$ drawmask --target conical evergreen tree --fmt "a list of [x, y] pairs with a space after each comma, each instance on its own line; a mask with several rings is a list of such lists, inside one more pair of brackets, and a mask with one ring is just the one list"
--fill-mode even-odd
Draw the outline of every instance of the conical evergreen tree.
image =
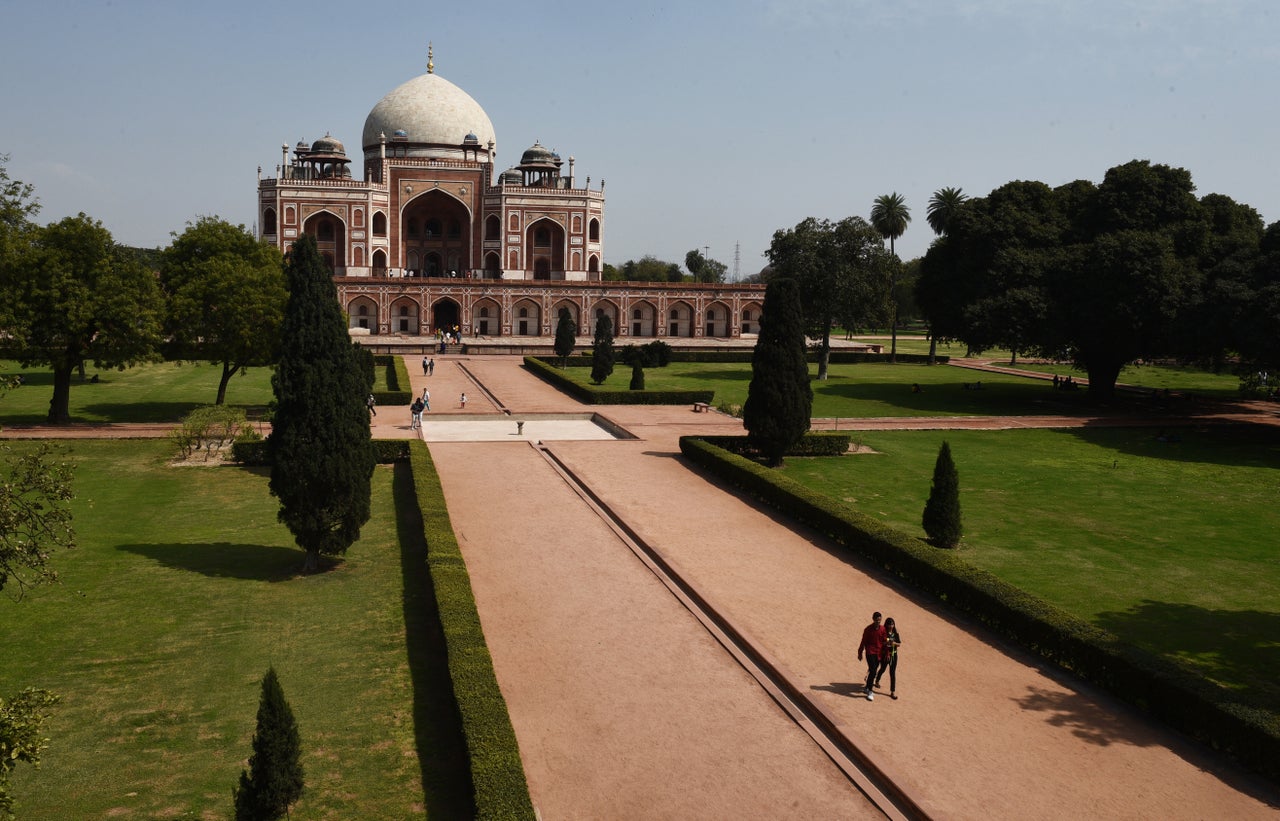
[[752, 356], [752, 377], [743, 411], [743, 418], [750, 444], [762, 453], [770, 466], [781, 465], [786, 452], [809, 430], [812, 401], [812, 392], [805, 352], [805, 334], [798, 287], [794, 280], [784, 277], [771, 281], [766, 289], [759, 334]]
[[566, 358], [571, 354], [576, 343], [576, 324], [567, 308], [562, 307], [559, 311], [554, 343], [554, 350], [561, 360], [561, 367], [564, 367]]
[[272, 821], [286, 815], [290, 806], [298, 800], [304, 788], [304, 772], [300, 760], [300, 738], [295, 719], [273, 668], [269, 668], [263, 679], [255, 733], [252, 744], [253, 751], [247, 771], [242, 770], [238, 787], [233, 790], [236, 821]]
[[935, 546], [954, 549], [959, 544], [962, 534], [962, 519], [959, 495], [958, 473], [951, 455], [949, 443], [945, 441], [941, 445], [935, 465], [930, 494], [923, 512], [922, 523], [925, 531]]
[[592, 369], [590, 377], [593, 382], [598, 385], [603, 383], [613, 371], [614, 365], [613, 332], [613, 323], [609, 316], [602, 314], [597, 318], [593, 341]]
[[360, 528], [370, 517], [371, 477], [376, 462], [365, 399], [372, 385], [368, 373], [362, 368], [359, 346], [350, 340], [330, 273], [311, 237], [305, 236], [292, 246], [285, 269], [290, 292], [282, 329], [282, 355], [272, 380], [277, 405], [268, 446], [273, 461], [269, 488], [282, 504], [277, 518], [287, 525], [306, 554], [305, 571], [318, 569], [320, 555], [341, 555], [359, 537]]
[[641, 361], [638, 357], [632, 361], [632, 372], [630, 382], [629, 389], [635, 391], [645, 390], [645, 372]]

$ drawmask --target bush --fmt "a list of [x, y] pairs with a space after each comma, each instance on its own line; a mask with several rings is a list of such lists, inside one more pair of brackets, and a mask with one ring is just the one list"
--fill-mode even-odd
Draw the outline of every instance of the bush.
[[204, 449], [206, 461], [222, 452], [227, 443], [246, 435], [254, 429], [246, 424], [245, 409], [225, 405], [200, 406], [189, 413], [183, 420], [179, 428], [171, 432], [169, 438], [176, 445], [178, 458], [189, 458], [194, 451]]
[[[271, 464], [266, 441], [259, 436], [255, 438], [237, 438], [231, 449], [231, 461], [244, 466], [266, 466]], [[380, 464], [388, 464], [409, 460], [409, 440], [372, 440], [376, 461]]]
[[519, 748], [504, 699], [496, 681], [491, 655], [486, 645], [466, 567], [450, 522], [441, 485], [426, 445], [415, 439], [410, 446], [413, 478], [428, 549], [428, 568], [447, 647], [448, 665], [470, 759], [477, 819], [531, 819], [536, 818], [522, 765]]
[[560, 368], [537, 357], [525, 356], [524, 363], [533, 373], [581, 402], [588, 404], [638, 404], [667, 405], [692, 404], [696, 402], [712, 403], [714, 391], [705, 390], [687, 391], [626, 391], [584, 386], [565, 375]]
[[986, 628], [1067, 671], [1105, 689], [1178, 730], [1232, 756], [1270, 779], [1280, 778], [1280, 720], [1261, 706], [1173, 662], [1122, 642], [1118, 638], [962, 561], [955, 552], [939, 550], [860, 513], [845, 503], [812, 490], [761, 465], [716, 446], [707, 438], [681, 437], [681, 453], [692, 462], [818, 531], [895, 577], [983, 624]]

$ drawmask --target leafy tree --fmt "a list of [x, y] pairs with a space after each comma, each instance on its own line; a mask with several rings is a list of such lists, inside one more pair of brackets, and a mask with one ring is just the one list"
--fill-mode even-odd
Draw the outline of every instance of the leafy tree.
[[743, 411], [743, 423], [748, 432], [748, 440], [765, 458], [768, 465], [774, 467], [781, 465], [785, 454], [809, 429], [813, 395], [805, 353], [804, 321], [798, 284], [792, 278], [775, 278], [767, 285], [758, 339], [752, 355], [752, 377]]
[[614, 363], [613, 336], [613, 326], [611, 318], [603, 313], [597, 319], [593, 339], [591, 381], [598, 386], [603, 383], [613, 371]]
[[299, 731], [291, 709], [273, 667], [268, 669], [262, 681], [260, 700], [248, 771], [243, 770], [233, 794], [236, 821], [272, 821], [287, 814], [290, 806], [300, 798], [304, 788], [304, 771], [300, 759], [301, 747]]
[[576, 325], [568, 308], [562, 307], [559, 311], [554, 343], [554, 350], [561, 360], [561, 368], [565, 367], [565, 360], [571, 355], [576, 343]]
[[975, 351], [997, 346], [1071, 360], [1088, 372], [1090, 397], [1109, 400], [1121, 367], [1136, 359], [1207, 352], [1212, 342], [1188, 330], [1196, 322], [1222, 321], [1221, 309], [1210, 309], [1215, 299], [1240, 298], [1239, 273], [1247, 268], [1252, 228], [1249, 213], [1217, 199], [1205, 206], [1195, 197], [1189, 172], [1135, 160], [1109, 170], [1099, 186], [1082, 180], [1052, 189], [1039, 182], [1011, 182], [979, 200], [970, 200], [950, 217], [946, 235], [934, 243], [924, 259], [917, 296], [936, 336], [959, 338]]
[[160, 339], [162, 299], [153, 274], [138, 263], [135, 257], [116, 246], [109, 232], [100, 223], [81, 214], [30, 232], [28, 241], [0, 269], [0, 301], [9, 303], [9, 327], [19, 362], [24, 366], [47, 365], [53, 369], [54, 388], [47, 420], [53, 425], [70, 422], [69, 401], [72, 373], [89, 361], [101, 368], [121, 368], [153, 358]]
[[628, 259], [620, 268], [613, 269], [614, 273], [612, 277], [607, 276], [603, 277], [609, 281], [639, 281], [662, 282], [679, 282], [684, 280], [681, 266], [676, 263], [660, 260], [651, 255], [646, 255], [637, 261]]
[[318, 570], [320, 555], [342, 555], [358, 537], [361, 528], [370, 516], [371, 477], [376, 462], [365, 399], [373, 384], [362, 364], [360, 347], [350, 340], [331, 277], [312, 237], [305, 236], [293, 245], [285, 266], [289, 292], [283, 323], [283, 351], [272, 381], [277, 406], [267, 447], [272, 457], [270, 490], [280, 501], [279, 519], [290, 528], [298, 545], [306, 552], [304, 571]]
[[[46, 443], [15, 457], [8, 445], [0, 445], [0, 591], [7, 587], [19, 601], [28, 587], [55, 581], [57, 576], [49, 561], [54, 550], [74, 548], [75, 536], [68, 504], [73, 496], [70, 466], [50, 460], [51, 448]], [[0, 819], [14, 819], [15, 798], [9, 779], [18, 764], [24, 762], [37, 767], [48, 740], [43, 734], [44, 724], [58, 697], [45, 689], [27, 688], [11, 698], [0, 697]], [[15, 263], [24, 258], [35, 226], [29, 221], [38, 211], [38, 204], [32, 197], [33, 186], [9, 179], [6, 166], [9, 157], [0, 155], [0, 285], [11, 285]], [[0, 325], [14, 328], [13, 291], [0, 292]], [[17, 379], [0, 377], [0, 393], [18, 387]]]
[[223, 366], [215, 403], [223, 405], [230, 377], [251, 367], [273, 365], [279, 353], [280, 329], [287, 295], [279, 251], [273, 245], [255, 239], [242, 225], [236, 226], [216, 217], [201, 217], [175, 238], [161, 256], [161, 282], [169, 297], [167, 333], [181, 349], [195, 351], [194, 356]]
[[877, 325], [887, 317], [893, 258], [885, 251], [880, 235], [862, 218], [855, 216], [836, 222], [806, 218], [793, 229], [776, 231], [767, 253], [772, 269], [771, 278], [793, 278], [799, 287], [804, 329], [808, 337], [818, 342], [818, 379], [825, 380], [828, 372], [831, 330], [838, 320], [848, 326]]
[[727, 272], [727, 266], [720, 262], [706, 257], [696, 249], [687, 252], [685, 260], [685, 266], [690, 272], [695, 282], [710, 283], [723, 283]]
[[49, 711], [60, 699], [49, 691], [37, 688], [26, 688], [16, 696], [8, 699], [0, 697], [0, 819], [11, 821], [17, 817], [14, 813], [15, 799], [10, 784], [10, 775], [18, 763], [26, 762], [38, 768], [41, 754], [50, 740], [43, 736], [43, 726], [48, 717]]
[[930, 493], [923, 512], [922, 523], [925, 531], [935, 546], [954, 549], [959, 544], [962, 534], [962, 519], [960, 506], [958, 473], [951, 455], [949, 442], [943, 441], [935, 465]]

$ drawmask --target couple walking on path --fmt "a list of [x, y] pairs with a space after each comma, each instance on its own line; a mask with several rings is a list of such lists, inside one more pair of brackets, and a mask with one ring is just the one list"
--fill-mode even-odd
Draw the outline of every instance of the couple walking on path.
[[896, 700], [896, 669], [901, 638], [893, 618], [889, 618], [881, 625], [882, 614], [877, 611], [872, 615], [872, 621], [864, 630], [857, 652], [859, 662], [863, 659], [865, 653], [868, 669], [864, 690], [868, 701], [874, 700], [873, 686], [879, 686], [886, 669], [890, 676], [890, 697]]

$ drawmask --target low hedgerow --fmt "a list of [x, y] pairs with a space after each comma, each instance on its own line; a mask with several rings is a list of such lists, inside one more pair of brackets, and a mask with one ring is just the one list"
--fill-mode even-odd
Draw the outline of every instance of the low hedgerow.
[[762, 465], [700, 437], [682, 437], [681, 452], [694, 463], [836, 541], [897, 578], [930, 595], [1043, 658], [1113, 693], [1180, 731], [1230, 755], [1271, 779], [1280, 778], [1280, 723], [1271, 712], [1173, 662], [1124, 643], [1115, 636], [1061, 610], [965, 562], [953, 552], [938, 549], [860, 513], [847, 504], [806, 487]]
[[428, 449], [420, 440], [411, 442], [410, 459], [427, 545], [427, 565], [447, 646], [449, 671], [469, 754], [478, 819], [534, 819], [535, 813], [521, 762], [520, 753], [505, 701], [499, 688], [478, 615], [467, 569], [454, 534], [441, 486]]
[[585, 404], [621, 404], [670, 405], [691, 404], [695, 402], [711, 403], [714, 397], [714, 391], [708, 390], [632, 390], [596, 387], [584, 385], [567, 376], [558, 365], [538, 357], [526, 356], [524, 360], [525, 365], [534, 374]]
[[[231, 460], [239, 464], [249, 466], [262, 466], [270, 464], [266, 440], [259, 438], [238, 438], [231, 446]], [[395, 440], [376, 439], [371, 441], [375, 448], [377, 464], [389, 464], [410, 459], [409, 440]]]
[[373, 356], [374, 367], [382, 369], [384, 390], [374, 391], [375, 401], [381, 406], [409, 405], [413, 399], [410, 378], [402, 356], [381, 354]]

